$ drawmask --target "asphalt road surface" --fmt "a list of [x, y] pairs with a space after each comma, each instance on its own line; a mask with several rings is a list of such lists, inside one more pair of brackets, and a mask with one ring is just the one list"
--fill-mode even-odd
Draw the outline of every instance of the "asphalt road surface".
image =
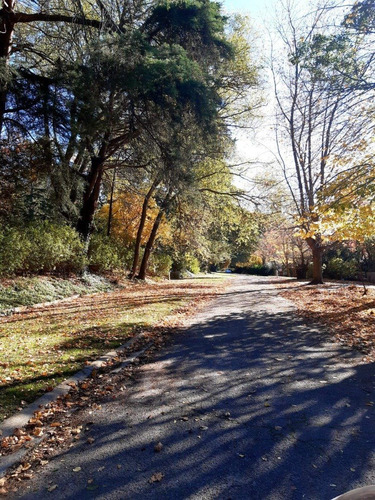
[[[84, 422], [92, 419], [89, 434], [96, 441], [89, 445], [83, 440], [51, 460], [37, 477], [23, 486], [21, 498], [86, 499], [271, 499], [330, 499], [348, 490], [375, 482], [375, 426], [374, 365], [362, 364], [358, 355], [326, 340], [324, 329], [305, 324], [297, 317], [291, 303], [280, 297], [268, 278], [232, 276], [232, 285], [203, 312], [196, 315], [187, 329], [176, 336], [172, 344], [160, 351], [154, 361], [139, 368], [136, 380], [128, 384], [117, 400], [105, 403], [100, 411], [82, 416]], [[154, 446], [160, 442], [163, 448], [156, 452]], [[47, 488], [55, 484], [57, 489], [49, 493]]]

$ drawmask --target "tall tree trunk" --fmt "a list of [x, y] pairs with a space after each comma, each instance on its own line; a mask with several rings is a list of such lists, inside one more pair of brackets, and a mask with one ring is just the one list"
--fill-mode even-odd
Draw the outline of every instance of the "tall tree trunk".
[[112, 180], [110, 198], [109, 209], [107, 227], [107, 236], [109, 237], [111, 233], [111, 229], [113, 213], [113, 198], [115, 185], [116, 177], [116, 168], [114, 168], [113, 172], [113, 176]]
[[155, 240], [164, 212], [161, 208], [154, 222], [151, 233], [146, 245], [138, 276], [136, 278], [143, 280], [146, 278], [147, 269], [149, 260]]
[[141, 217], [140, 222], [137, 233], [134, 252], [133, 263], [131, 272], [129, 276], [130, 279], [134, 279], [137, 270], [141, 245], [142, 237], [146, 219], [148, 206], [149, 201], [153, 193], [157, 187], [159, 183], [158, 177], [153, 183], [146, 195], [143, 203]]
[[313, 274], [311, 282], [309, 284], [313, 285], [316, 284], [323, 284], [323, 268], [322, 264], [323, 248], [320, 243], [320, 242], [312, 238], [308, 238], [306, 241], [312, 251], [313, 261]]
[[164, 213], [166, 209], [169, 205], [172, 199], [171, 193], [169, 191], [161, 206], [157, 216], [155, 220], [148, 240], [145, 249], [139, 272], [137, 278], [143, 280], [146, 278], [147, 269], [149, 260], [153, 247], [157, 233]]
[[[14, 0], [10, 0], [6, 3], [2, 1], [2, 7], [0, 11], [0, 70], [5, 73], [9, 63], [9, 59], [11, 51], [14, 28], [14, 23], [11, 18], [14, 6]], [[8, 89], [8, 75], [4, 74], [3, 79], [0, 74], [0, 139], [4, 121]]]
[[98, 202], [102, 181], [104, 169], [104, 160], [100, 157], [93, 157], [91, 161], [91, 168], [87, 185], [84, 194], [82, 207], [80, 213], [80, 217], [77, 224], [77, 229], [84, 241], [88, 244], [93, 228], [93, 222]]

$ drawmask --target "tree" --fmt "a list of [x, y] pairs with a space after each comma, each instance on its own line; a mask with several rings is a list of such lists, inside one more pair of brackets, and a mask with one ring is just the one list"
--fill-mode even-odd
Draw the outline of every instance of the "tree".
[[[312, 284], [322, 283], [322, 260], [327, 234], [322, 231], [322, 221], [324, 214], [320, 207], [332, 202], [325, 194], [325, 189], [337, 176], [352, 165], [343, 165], [336, 160], [350, 151], [355, 151], [370, 132], [371, 117], [362, 109], [366, 106], [367, 98], [366, 89], [352, 93], [348, 76], [353, 69], [353, 54], [356, 49], [349, 38], [334, 31], [330, 33], [327, 20], [328, 9], [323, 8], [295, 21], [290, 8], [285, 12], [287, 21], [279, 25], [279, 34], [288, 55], [286, 70], [284, 68], [285, 60], [277, 67], [273, 66], [274, 83], [278, 109], [277, 139], [284, 175], [292, 195], [300, 231], [300, 235], [304, 237], [312, 252], [313, 258], [313, 275]], [[288, 139], [290, 146], [290, 155], [281, 152], [283, 139]], [[294, 168], [288, 168], [291, 162]]]
[[[20, 47], [14, 47], [14, 38], [16, 26], [20, 25], [42, 23], [49, 23], [53, 24], [60, 23], [84, 27], [84, 28], [91, 27], [98, 30], [107, 28], [108, 22], [104, 6], [100, 7], [101, 2], [97, 1], [96, 12], [94, 7], [90, 13], [93, 17], [86, 15], [80, 2], [66, 2], [61, 11], [61, 5], [57, 2], [49, 2], [47, 8], [45, 2], [28, 2], [26, 10], [22, 11], [16, 10], [16, 0], [2, 0], [2, 5], [0, 11], [0, 119], [0, 138], [4, 122], [4, 116], [10, 112], [6, 108], [9, 86], [11, 81], [12, 71], [9, 67], [10, 59], [16, 50], [20, 50]], [[35, 51], [37, 54], [37, 47]]]

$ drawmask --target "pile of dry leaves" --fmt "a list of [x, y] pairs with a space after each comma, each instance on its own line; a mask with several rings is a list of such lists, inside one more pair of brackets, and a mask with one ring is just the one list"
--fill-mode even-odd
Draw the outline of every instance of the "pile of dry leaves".
[[357, 349], [365, 354], [364, 361], [375, 361], [375, 288], [369, 287], [365, 296], [363, 287], [357, 285], [334, 282], [328, 282], [323, 285], [309, 286], [303, 283], [295, 281], [281, 284], [283, 289], [282, 295], [295, 303], [301, 316], [309, 320], [318, 322], [328, 327], [328, 332], [332, 334], [337, 341], [341, 343]]

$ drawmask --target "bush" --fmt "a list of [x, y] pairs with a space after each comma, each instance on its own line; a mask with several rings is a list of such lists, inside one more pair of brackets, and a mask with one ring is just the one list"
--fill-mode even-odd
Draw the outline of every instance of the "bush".
[[18, 228], [7, 228], [0, 233], [0, 276], [9, 276], [22, 273], [26, 270], [25, 268], [27, 259], [31, 252], [31, 243], [26, 237], [25, 232], [23, 232]]
[[129, 268], [131, 261], [131, 251], [121, 243], [112, 238], [99, 233], [92, 235], [89, 247], [89, 267], [92, 272], [105, 272]]
[[238, 264], [235, 268], [234, 272], [242, 274], [248, 274], [253, 275], [266, 276], [275, 275], [275, 270], [272, 266], [268, 265], [266, 265], [248, 266], [244, 265], [238, 266]]
[[5, 229], [0, 235], [0, 275], [49, 273], [53, 272], [63, 274], [76, 273], [82, 271], [86, 264], [84, 246], [77, 233], [73, 228], [45, 221], [30, 224], [24, 228], [12, 227]]
[[168, 254], [156, 252], [151, 255], [149, 267], [149, 272], [156, 276], [161, 276], [168, 277], [172, 266], [172, 259]]
[[185, 259], [186, 265], [186, 269], [192, 273], [194, 274], [198, 274], [200, 271], [200, 267], [199, 260], [195, 257], [190, 255], [186, 255]]
[[325, 273], [326, 276], [333, 279], [356, 279], [359, 270], [358, 263], [354, 260], [348, 260], [346, 261], [339, 257], [334, 257], [328, 261]]
[[188, 276], [189, 272], [195, 274], [200, 273], [200, 265], [198, 259], [194, 256], [188, 253], [184, 254], [180, 253], [176, 254], [172, 262], [171, 275], [171, 279], [182, 279]]

